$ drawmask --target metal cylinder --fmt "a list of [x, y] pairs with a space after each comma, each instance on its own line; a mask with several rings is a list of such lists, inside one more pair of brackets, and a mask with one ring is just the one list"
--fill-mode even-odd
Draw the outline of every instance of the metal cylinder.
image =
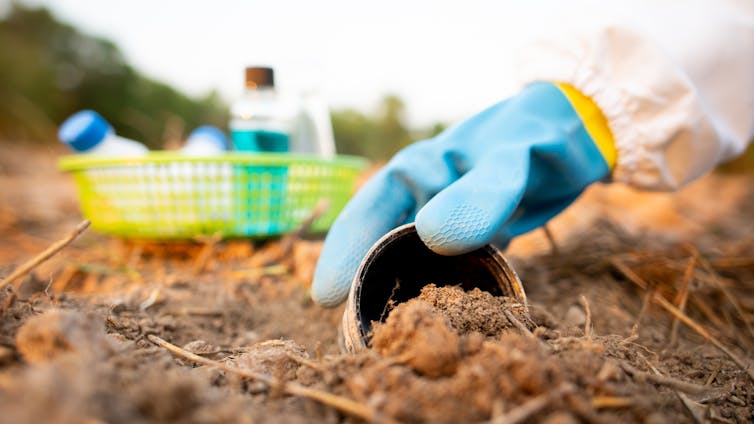
[[476, 288], [487, 291], [495, 295], [512, 297], [526, 306], [526, 296], [519, 278], [498, 249], [489, 245], [468, 253], [456, 256], [444, 256], [433, 252], [421, 241], [413, 224], [406, 224], [388, 233], [374, 244], [362, 261], [352, 283], [343, 317], [340, 334], [340, 344], [343, 351], [353, 353], [369, 347], [369, 335], [373, 322], [383, 322], [389, 310], [388, 303], [397, 304], [418, 296], [425, 285], [434, 284], [438, 286], [459, 285], [465, 290]]

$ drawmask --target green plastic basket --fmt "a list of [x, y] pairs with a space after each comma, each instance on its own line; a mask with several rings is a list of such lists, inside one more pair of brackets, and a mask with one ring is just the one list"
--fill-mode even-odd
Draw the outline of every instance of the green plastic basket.
[[80, 155], [64, 156], [59, 163], [60, 169], [72, 173], [77, 184], [82, 212], [94, 228], [102, 232], [129, 238], [177, 239], [219, 234], [225, 237], [269, 237], [292, 231], [308, 218], [319, 203], [326, 200], [329, 208], [311, 225], [312, 232], [326, 232], [353, 193], [357, 177], [368, 162], [359, 157], [341, 156], [331, 159], [303, 155], [252, 153], [232, 153], [206, 158], [195, 158], [169, 152], [153, 152], [143, 157], [126, 158]]

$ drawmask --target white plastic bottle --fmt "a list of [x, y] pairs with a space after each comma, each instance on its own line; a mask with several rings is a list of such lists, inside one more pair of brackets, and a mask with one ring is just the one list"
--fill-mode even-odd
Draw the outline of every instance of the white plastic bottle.
[[292, 146], [291, 151], [298, 153], [313, 154], [331, 159], [335, 154], [335, 146], [329, 109], [325, 101], [313, 90], [308, 90], [301, 95], [296, 127], [292, 141]]
[[243, 96], [231, 105], [231, 120], [229, 126], [234, 149], [239, 151], [260, 152], [288, 152], [290, 148], [290, 140], [296, 111], [294, 106], [278, 93], [275, 88], [273, 69], [268, 67], [248, 67], [245, 71], [245, 82], [246, 88]]
[[200, 157], [221, 154], [228, 150], [228, 140], [224, 132], [218, 128], [213, 126], [200, 126], [190, 133], [184, 146], [181, 151], [184, 155]]
[[141, 156], [148, 152], [147, 147], [136, 141], [121, 137], [116, 135], [112, 127], [101, 115], [91, 110], [82, 110], [69, 117], [61, 126], [58, 133], [59, 140], [79, 153], [113, 156]]

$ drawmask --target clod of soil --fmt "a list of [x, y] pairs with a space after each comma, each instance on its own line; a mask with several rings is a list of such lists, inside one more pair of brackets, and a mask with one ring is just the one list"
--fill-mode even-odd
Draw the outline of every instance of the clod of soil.
[[251, 371], [274, 376], [288, 380], [294, 379], [298, 368], [298, 364], [294, 358], [308, 359], [309, 355], [304, 348], [293, 341], [289, 340], [268, 340], [251, 346], [247, 351], [234, 358], [229, 359], [228, 363], [237, 367], [251, 370]]
[[78, 312], [53, 309], [32, 318], [19, 328], [16, 337], [16, 348], [25, 360], [30, 363], [45, 362], [66, 353], [86, 354], [111, 352], [113, 348], [111, 341], [105, 336], [103, 323], [93, 316], [87, 316]]
[[[534, 340], [511, 331], [501, 335], [498, 341], [486, 340], [477, 332], [457, 337], [457, 345], [450, 344], [443, 348], [456, 353], [455, 363], [437, 361], [435, 370], [440, 369], [437, 364], [455, 368], [454, 372], [438, 378], [422, 374], [416, 367], [416, 363], [397, 364], [393, 357], [375, 357], [375, 352], [366, 352], [339, 362], [331, 369], [345, 384], [345, 392], [362, 402], [367, 402], [387, 415], [403, 422], [455, 423], [460, 422], [479, 422], [491, 418], [496, 404], [505, 407], [520, 404], [537, 396], [562, 389], [563, 379], [561, 365]], [[422, 302], [409, 301], [398, 306], [391, 315], [402, 317], [409, 311], [422, 311], [422, 320], [436, 326], [448, 328], [445, 318]], [[445, 341], [422, 339], [404, 339], [397, 341], [409, 352], [430, 352], [442, 348]], [[542, 418], [555, 411], [567, 412], [571, 409], [557, 400], [538, 417]], [[392, 327], [387, 323], [376, 329], [375, 336], [384, 337], [383, 331]], [[393, 333], [394, 338], [405, 336]]]
[[397, 306], [390, 314], [385, 323], [375, 327], [372, 343], [374, 348], [382, 355], [393, 358], [398, 362], [406, 364], [421, 374], [431, 377], [438, 377], [450, 375], [455, 372], [459, 357], [458, 342], [459, 337], [452, 329], [447, 321], [428, 304], [421, 301], [410, 300]]
[[459, 334], [467, 334], [473, 332], [478, 332], [487, 337], [497, 336], [503, 331], [514, 326], [507, 318], [504, 311], [508, 311], [520, 322], [531, 330], [536, 326], [532, 321], [525, 306], [511, 297], [501, 296], [494, 296], [490, 293], [476, 288], [467, 292], [457, 286], [436, 287], [433, 283], [422, 288], [421, 292], [417, 299], [427, 303], [442, 314]]
[[[456, 370], [458, 361], [463, 351], [467, 351], [480, 343], [483, 336], [488, 337], [496, 336], [514, 325], [505, 317], [505, 311], [509, 311], [521, 322], [531, 329], [535, 326], [529, 317], [525, 306], [508, 297], [498, 297], [476, 288], [468, 292], [459, 287], [453, 286], [436, 287], [433, 283], [423, 287], [419, 296], [397, 306], [390, 313], [384, 324], [376, 323], [373, 330], [372, 345], [377, 352], [399, 363], [406, 364], [419, 373], [429, 377], [439, 377], [452, 375]], [[461, 341], [459, 336], [476, 334]]]

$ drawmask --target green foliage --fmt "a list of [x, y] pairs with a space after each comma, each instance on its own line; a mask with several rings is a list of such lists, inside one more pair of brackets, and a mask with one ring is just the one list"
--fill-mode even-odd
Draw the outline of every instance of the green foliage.
[[117, 47], [112, 42], [82, 34], [72, 27], [59, 22], [45, 9], [29, 9], [14, 3], [8, 16], [0, 22], [0, 133], [4, 138], [42, 140], [54, 139], [57, 125], [69, 115], [81, 109], [93, 109], [101, 113], [121, 135], [143, 141], [151, 147], [161, 147], [168, 122], [180, 122], [186, 130], [202, 124], [210, 124], [222, 127], [227, 123], [227, 107], [215, 92], [200, 99], [193, 99], [164, 84], [140, 74], [129, 65]]
[[387, 95], [382, 100], [375, 115], [371, 117], [353, 109], [336, 110], [331, 113], [333, 128], [338, 153], [363, 156], [376, 160], [386, 160], [399, 150], [414, 141], [434, 136], [444, 129], [444, 125], [437, 123], [427, 131], [410, 131], [406, 123], [405, 114], [405, 106], [402, 100], [396, 95]]
[[[7, 17], [0, 21], [0, 139], [50, 141], [55, 140], [57, 127], [66, 117], [81, 109], [93, 109], [102, 114], [115, 128], [120, 135], [141, 141], [152, 148], [161, 148], [166, 140], [175, 136], [176, 129], [185, 132], [197, 126], [207, 124], [225, 128], [228, 120], [228, 107], [215, 91], [199, 99], [189, 98], [168, 85], [146, 77], [130, 66], [113, 42], [79, 33], [74, 27], [60, 22], [45, 8], [32, 9], [14, 3]], [[351, 109], [336, 111], [331, 114], [338, 153], [359, 155], [378, 160], [385, 160], [412, 141], [433, 136], [444, 128], [440, 123], [425, 131], [411, 132], [405, 120], [405, 105], [398, 96], [390, 95], [383, 99], [374, 113], [367, 114]]]

